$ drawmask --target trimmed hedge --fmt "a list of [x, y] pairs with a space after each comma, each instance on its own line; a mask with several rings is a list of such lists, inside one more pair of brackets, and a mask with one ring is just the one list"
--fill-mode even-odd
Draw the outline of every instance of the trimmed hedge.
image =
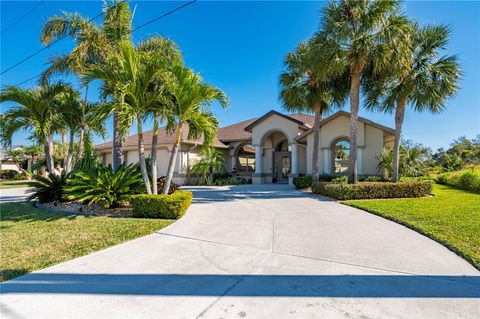
[[397, 183], [381, 182], [367, 182], [355, 184], [331, 183], [320, 182], [312, 184], [312, 192], [318, 194], [342, 200], [363, 199], [392, 198], [400, 198], [421, 197], [429, 195], [432, 189], [432, 184], [429, 182], [415, 182], [407, 183], [401, 182]]
[[299, 176], [293, 178], [293, 182], [294, 186], [298, 189], [304, 189], [310, 187], [312, 182], [312, 178], [309, 176]]
[[131, 205], [133, 209], [132, 213], [134, 217], [147, 218], [176, 219], [182, 217], [190, 205], [192, 200], [192, 193], [188, 191], [177, 191], [174, 193], [169, 195], [153, 194], [148, 194], [132, 195], [129, 199]]

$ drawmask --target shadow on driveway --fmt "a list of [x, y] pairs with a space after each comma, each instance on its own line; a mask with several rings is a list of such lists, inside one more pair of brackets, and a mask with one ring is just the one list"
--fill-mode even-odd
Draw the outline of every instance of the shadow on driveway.
[[186, 275], [170, 274], [84, 274], [37, 273], [21, 277], [1, 285], [2, 294], [32, 294], [57, 294], [144, 295], [177, 296], [223, 296], [256, 297], [339, 297], [372, 298], [480, 298], [480, 276], [447, 276], [387, 275], [231, 275], [196, 274]]

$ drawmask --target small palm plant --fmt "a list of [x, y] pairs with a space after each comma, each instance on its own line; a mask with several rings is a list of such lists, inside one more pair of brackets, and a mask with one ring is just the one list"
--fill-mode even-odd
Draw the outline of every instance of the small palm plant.
[[130, 195], [142, 193], [143, 189], [143, 181], [141, 172], [132, 164], [127, 166], [123, 163], [115, 173], [111, 165], [107, 167], [98, 167], [98, 170], [81, 171], [75, 174], [73, 178], [68, 180], [65, 190], [66, 198], [69, 200], [84, 202], [88, 204], [98, 203], [102, 203], [105, 208], [119, 207], [122, 201], [126, 200]]
[[221, 173], [225, 171], [224, 164], [225, 158], [222, 152], [219, 151], [212, 147], [207, 148], [203, 148], [200, 152], [201, 159], [195, 163], [192, 167], [192, 172], [198, 174], [204, 179], [208, 176], [212, 176], [215, 173]]
[[32, 193], [27, 199], [29, 201], [37, 199], [41, 203], [45, 203], [55, 201], [63, 201], [64, 189], [68, 176], [64, 174], [55, 175], [50, 173], [47, 177], [36, 175], [32, 176], [33, 181], [29, 184], [34, 188], [27, 192]]

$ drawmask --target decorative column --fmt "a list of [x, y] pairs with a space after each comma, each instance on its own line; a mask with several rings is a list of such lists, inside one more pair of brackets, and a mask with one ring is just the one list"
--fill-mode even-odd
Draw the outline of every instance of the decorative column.
[[236, 165], [236, 156], [234, 155], [232, 155], [231, 160], [231, 171], [233, 171]]
[[325, 149], [323, 150], [324, 156], [324, 173], [327, 174], [332, 174], [330, 166], [331, 160], [331, 150], [329, 149]]
[[358, 175], [362, 175], [363, 173], [363, 148], [358, 148], [357, 151], [357, 173]]
[[255, 184], [260, 184], [262, 183], [263, 163], [262, 149], [261, 145], [255, 145], [255, 173], [252, 178], [252, 183]]
[[297, 176], [298, 176], [298, 146], [296, 143], [292, 143], [291, 145], [290, 143], [291, 159], [291, 168], [289, 176], [289, 184], [292, 185], [293, 185], [293, 178]]

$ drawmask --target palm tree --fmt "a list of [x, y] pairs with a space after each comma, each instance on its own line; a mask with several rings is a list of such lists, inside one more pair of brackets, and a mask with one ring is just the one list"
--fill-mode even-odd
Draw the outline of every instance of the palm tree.
[[[91, 19], [86, 18], [77, 13], [63, 12], [62, 15], [56, 15], [48, 19], [43, 28], [41, 38], [41, 42], [47, 46], [58, 39], [68, 36], [77, 43], [70, 53], [61, 55], [53, 56], [50, 61], [50, 67], [43, 73], [42, 80], [48, 79], [51, 75], [62, 73], [73, 73], [81, 75], [86, 68], [93, 63], [101, 64], [106, 59], [109, 52], [115, 47], [117, 42], [126, 40], [131, 42], [132, 21], [132, 17], [128, 1], [105, 1], [103, 10], [104, 14], [104, 18], [101, 25], [94, 24]], [[120, 114], [123, 103], [116, 101], [113, 117], [113, 131], [114, 139], [112, 148], [113, 160], [113, 167], [115, 171], [122, 164], [122, 152], [121, 150], [123, 137], [120, 130]], [[83, 135], [88, 128], [88, 123], [82, 123], [80, 139], [80, 151], [83, 152]]]
[[175, 133], [175, 141], [172, 150], [169, 162], [166, 179], [164, 185], [163, 194], [167, 194], [172, 180], [178, 149], [181, 143], [182, 133], [184, 129], [188, 129], [188, 139], [196, 139], [203, 136], [203, 142], [204, 146], [210, 146], [215, 138], [219, 123], [215, 116], [208, 110], [214, 100], [218, 101], [225, 110], [228, 106], [228, 99], [224, 92], [203, 82], [200, 76], [182, 65], [177, 65], [172, 67], [171, 73], [173, 78], [169, 86], [169, 90], [173, 100], [173, 104], [167, 117], [167, 131], [170, 133]]
[[399, 0], [390, 1], [380, 0], [342, 0], [337, 2], [331, 1], [323, 8], [322, 30], [327, 40], [337, 44], [336, 52], [332, 52], [337, 58], [331, 61], [337, 61], [334, 65], [339, 72], [343, 72], [347, 68], [350, 74], [350, 102], [351, 124], [351, 139], [349, 169], [349, 183], [357, 183], [357, 151], [358, 117], [360, 93], [360, 86], [367, 68], [372, 70], [372, 73], [377, 74], [384, 72], [392, 60], [401, 65], [403, 55], [405, 51], [405, 38], [407, 37], [408, 25], [406, 17], [399, 14]]
[[458, 82], [461, 76], [459, 64], [455, 56], [439, 56], [439, 50], [444, 49], [448, 40], [449, 30], [446, 26], [427, 26], [423, 27], [413, 24], [409, 54], [405, 64], [396, 68], [392, 67], [392, 72], [384, 76], [380, 75], [367, 83], [367, 107], [376, 108], [389, 113], [395, 112], [395, 138], [393, 152], [393, 161], [392, 182], [397, 182], [400, 176], [399, 172], [400, 158], [400, 142], [403, 122], [406, 109], [409, 105], [416, 111], [429, 111], [433, 113], [438, 113], [446, 108], [446, 100], [455, 94], [458, 89]]
[[32, 144], [34, 145], [27, 146], [24, 148], [25, 152], [25, 156], [26, 155], [30, 157], [30, 159], [28, 163], [28, 170], [30, 170], [31, 171], [33, 166], [35, 163], [35, 162], [40, 155], [42, 155], [42, 146], [37, 144]]
[[[79, 135], [83, 144], [86, 139], [90, 139], [90, 133], [96, 133], [104, 137], [105, 131], [103, 123], [105, 118], [99, 110], [102, 106], [97, 103], [86, 103], [80, 99], [80, 93], [72, 88], [58, 97], [59, 103], [56, 111], [60, 116], [59, 125], [63, 128], [61, 129], [69, 132], [69, 139], [67, 149], [67, 155], [64, 164], [64, 169], [65, 173], [69, 173], [73, 167], [75, 135]], [[89, 130], [86, 134], [82, 134], [82, 123], [89, 123]], [[80, 150], [78, 150], [79, 156], [81, 156]]]
[[281, 88], [280, 95], [284, 110], [299, 112], [305, 111], [314, 113], [314, 121], [313, 132], [314, 136], [312, 166], [312, 181], [317, 182], [319, 169], [318, 164], [319, 142], [319, 125], [322, 115], [331, 111], [334, 105], [337, 105], [345, 101], [348, 89], [345, 85], [345, 79], [340, 79], [332, 74], [327, 66], [331, 65], [325, 61], [321, 61], [321, 57], [325, 56], [322, 51], [323, 46], [316, 42], [318, 38], [299, 44], [295, 51], [288, 53], [284, 62], [286, 69], [280, 76], [280, 84]]
[[199, 153], [201, 159], [194, 164], [192, 168], [192, 172], [202, 175], [204, 177], [211, 175], [215, 172], [219, 173], [224, 171], [225, 157], [223, 153], [217, 150], [213, 147], [204, 147]]
[[54, 111], [58, 96], [71, 88], [67, 85], [60, 82], [53, 84], [46, 84], [36, 89], [23, 89], [13, 86], [6, 86], [0, 94], [0, 103], [10, 101], [17, 104], [4, 113], [4, 122], [2, 126], [2, 138], [11, 144], [11, 139], [14, 133], [20, 130], [30, 131], [32, 139], [38, 141], [44, 145], [44, 149], [48, 171], [53, 175], [56, 175], [53, 158], [53, 136], [56, 119], [58, 121], [58, 114]]
[[[179, 55], [175, 45], [170, 41], [163, 39], [153, 44], [142, 42], [137, 50], [130, 41], [123, 41], [117, 44], [116, 50], [110, 53], [109, 57], [102, 64], [93, 64], [84, 70], [84, 83], [97, 79], [104, 80], [103, 94], [111, 96], [122, 103], [119, 119], [121, 132], [125, 131], [130, 127], [132, 122], [136, 121], [138, 133], [138, 141], [139, 163], [147, 194], [152, 192], [146, 165], [143, 131], [143, 121], [153, 108], [157, 113], [165, 114], [165, 98], [164, 93], [166, 72], [171, 58], [165, 54], [171, 51], [175, 56]], [[156, 161], [152, 172], [154, 177], [153, 184], [156, 185]], [[156, 143], [151, 147], [156, 151]], [[155, 119], [158, 121], [158, 114]], [[158, 131], [158, 122], [156, 130]]]

